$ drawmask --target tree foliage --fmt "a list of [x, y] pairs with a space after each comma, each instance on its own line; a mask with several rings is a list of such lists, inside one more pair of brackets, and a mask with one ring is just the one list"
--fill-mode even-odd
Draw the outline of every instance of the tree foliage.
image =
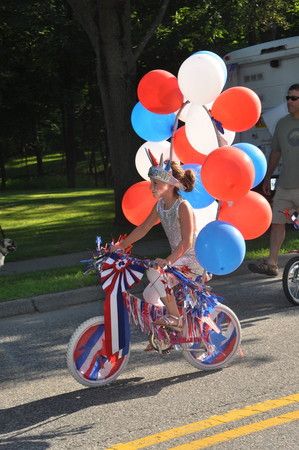
[[0, 166], [2, 185], [5, 180], [5, 161], [13, 155], [28, 151], [34, 152], [40, 163], [39, 170], [42, 175], [42, 152], [62, 145], [66, 155], [66, 171], [70, 187], [76, 184], [76, 163], [86, 148], [94, 152], [101, 149], [102, 159], [106, 166], [111, 162], [115, 192], [116, 215], [118, 220], [122, 219], [121, 198], [126, 188], [138, 179], [134, 163], [134, 157], [140, 141], [131, 129], [130, 120], [131, 110], [136, 101], [136, 81], [149, 70], [161, 68], [176, 74], [180, 64], [192, 52], [202, 49], [212, 50], [222, 56], [229, 51], [246, 46], [299, 33], [299, 0], [273, 0], [270, 7], [268, 1], [233, 0], [229, 2], [222, 0], [209, 0], [202, 2], [195, 0], [50, 0], [46, 2], [39, 0], [2, 0], [0, 7], [1, 18], [0, 25], [0, 55], [2, 63], [0, 69]]

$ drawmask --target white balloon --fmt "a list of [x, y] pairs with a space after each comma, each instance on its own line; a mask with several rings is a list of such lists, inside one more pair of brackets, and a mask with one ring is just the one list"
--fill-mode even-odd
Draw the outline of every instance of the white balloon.
[[193, 148], [203, 154], [209, 154], [213, 150], [219, 147], [218, 141], [214, 126], [210, 116], [206, 110], [202, 106], [194, 104], [191, 104], [187, 115], [185, 129], [187, 138]]
[[215, 220], [216, 220], [217, 213], [218, 207], [218, 203], [219, 202], [215, 201], [207, 207], [195, 209], [193, 210], [194, 212], [196, 224], [196, 231], [197, 235], [207, 224]]
[[[222, 141], [219, 146], [227, 145], [231, 145], [234, 141], [236, 133], [233, 131], [229, 131], [231, 130], [224, 129], [224, 134], [223, 134], [219, 132], [221, 142]], [[214, 102], [210, 102], [210, 103], [205, 105], [205, 107], [209, 110], [211, 110]]]
[[[136, 154], [135, 158], [135, 162], [136, 168], [141, 177], [145, 179], [145, 180], [149, 180], [148, 173], [151, 164], [148, 157], [145, 149], [149, 149], [158, 162], [160, 161], [161, 154], [163, 154], [163, 159], [165, 160], [169, 159], [170, 153], [170, 142], [166, 141], [161, 141], [157, 142], [147, 141], [139, 148]], [[172, 159], [174, 161], [179, 161], [179, 159], [175, 153], [173, 148], [173, 152]]]
[[185, 60], [180, 67], [178, 73], [178, 81], [179, 87], [185, 98], [194, 103], [202, 105], [214, 101], [221, 92], [224, 86], [224, 77], [222, 68], [217, 60], [209, 55], [196, 53]]
[[209, 110], [211, 110], [212, 107], [214, 102], [209, 102], [211, 103], [205, 104], [205, 107]]
[[234, 141], [236, 133], [233, 131], [229, 131], [231, 130], [224, 129], [224, 135], [222, 135], [224, 139], [225, 139], [227, 143], [228, 144], [225, 144], [230, 146]]
[[[187, 116], [191, 103], [189, 102], [185, 104], [179, 115], [179, 120], [185, 122], [187, 117]], [[179, 111], [176, 111], [176, 113], [177, 115]], [[186, 101], [185, 99], [184, 102]]]

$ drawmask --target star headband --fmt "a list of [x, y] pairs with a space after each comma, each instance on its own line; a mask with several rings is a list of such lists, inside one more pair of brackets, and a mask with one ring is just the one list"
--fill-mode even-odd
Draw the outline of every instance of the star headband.
[[178, 179], [174, 177], [172, 173], [171, 163], [170, 159], [165, 162], [163, 160], [163, 153], [161, 155], [159, 164], [156, 159], [150, 151], [149, 149], [145, 149], [148, 157], [152, 165], [149, 170], [148, 175], [151, 179], [154, 179], [175, 186], [181, 190], [185, 190], [185, 186], [181, 183], [180, 183]]

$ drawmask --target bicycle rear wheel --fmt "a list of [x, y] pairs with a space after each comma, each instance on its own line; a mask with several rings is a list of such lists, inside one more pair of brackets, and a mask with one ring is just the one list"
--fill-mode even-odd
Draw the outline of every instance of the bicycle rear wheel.
[[93, 387], [101, 386], [110, 383], [116, 379], [124, 369], [129, 359], [130, 348], [127, 354], [119, 358], [113, 354], [110, 358], [105, 357], [103, 346], [105, 334], [104, 316], [98, 316], [87, 320], [78, 327], [73, 334], [69, 342], [67, 352], [67, 365], [70, 372], [76, 381], [86, 386]]
[[282, 279], [284, 292], [288, 300], [295, 305], [299, 305], [299, 255], [290, 259], [285, 266]]
[[[236, 353], [241, 341], [241, 326], [237, 317], [233, 311], [225, 305], [219, 304], [211, 314], [210, 317], [220, 331], [220, 333], [216, 333], [210, 326], [206, 327], [206, 334], [205, 339], [206, 343], [202, 340], [198, 339], [194, 342], [190, 342], [182, 345], [183, 349], [183, 356], [190, 364], [199, 369], [208, 370], [217, 369], [222, 367], [230, 361]], [[194, 336], [201, 336], [200, 322], [199, 320], [194, 323], [196, 328], [194, 331]]]

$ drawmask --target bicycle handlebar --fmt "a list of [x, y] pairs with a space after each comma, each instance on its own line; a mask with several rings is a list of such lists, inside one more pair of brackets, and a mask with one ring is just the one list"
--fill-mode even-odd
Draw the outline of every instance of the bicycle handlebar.
[[193, 290], [204, 287], [204, 283], [200, 283], [190, 279], [186, 276], [179, 270], [177, 266], [173, 265], [167, 265], [162, 268], [158, 265], [156, 261], [148, 258], [143, 258], [132, 255], [119, 250], [110, 252], [108, 248], [101, 248], [99, 254], [88, 260], [81, 260], [82, 263], [88, 264], [87, 268], [84, 272], [85, 275], [93, 271], [99, 271], [102, 263], [108, 257], [116, 254], [119, 259], [130, 259], [132, 263], [138, 264], [142, 266], [146, 269], [152, 268], [156, 268], [160, 267], [160, 270], [165, 273], [169, 273], [173, 275], [181, 282]]

